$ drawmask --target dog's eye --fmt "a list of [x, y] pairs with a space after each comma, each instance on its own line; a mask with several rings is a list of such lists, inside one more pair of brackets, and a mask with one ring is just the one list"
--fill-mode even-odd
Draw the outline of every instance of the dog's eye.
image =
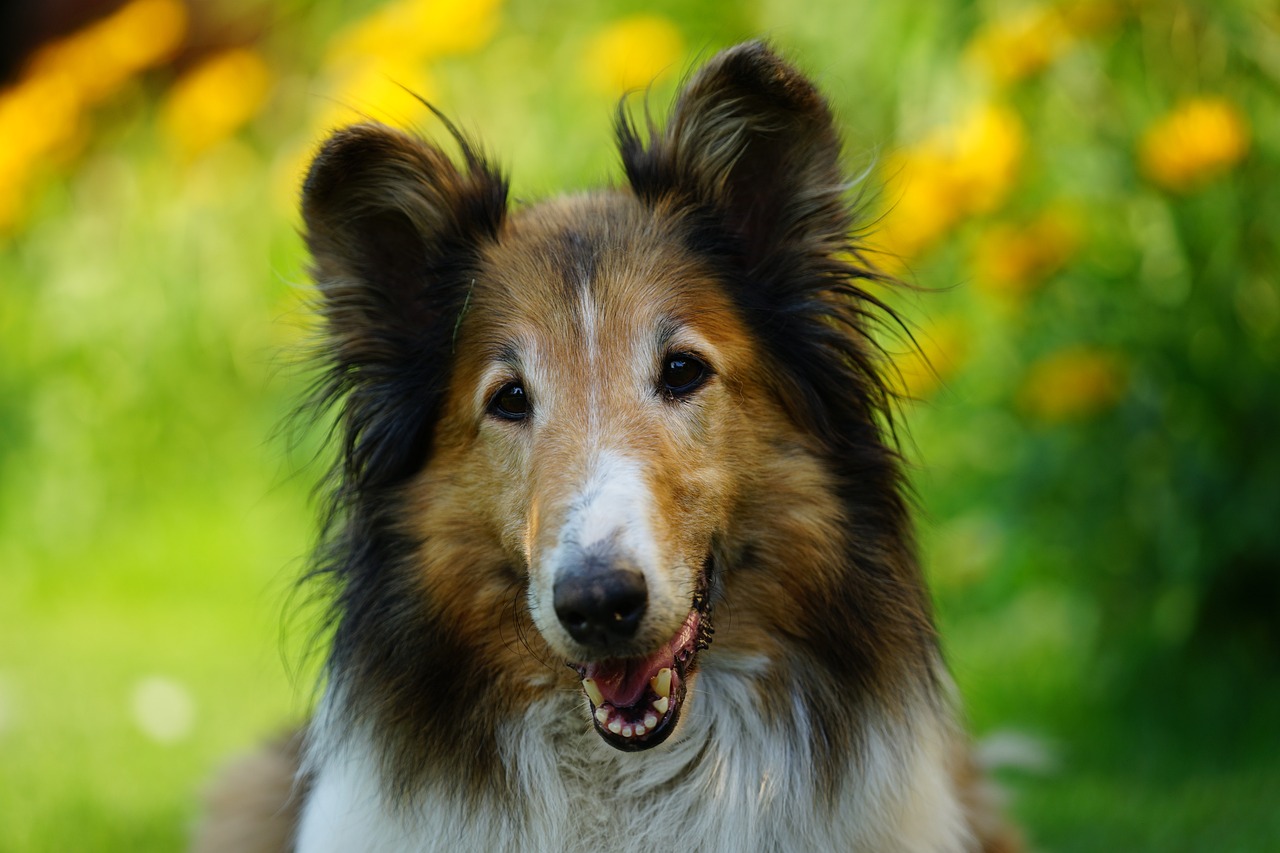
[[663, 391], [670, 396], [681, 396], [689, 394], [703, 384], [709, 373], [708, 367], [699, 358], [687, 353], [668, 355], [664, 362], [662, 376]]
[[509, 382], [500, 388], [491, 401], [489, 407], [490, 413], [498, 417], [510, 420], [522, 420], [529, 412], [529, 400], [521, 382]]

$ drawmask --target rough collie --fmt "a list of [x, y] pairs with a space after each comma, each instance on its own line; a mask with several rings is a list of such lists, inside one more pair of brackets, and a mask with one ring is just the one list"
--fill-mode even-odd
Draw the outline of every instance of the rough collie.
[[373, 123], [338, 131], [320, 150], [304, 186], [303, 214], [327, 331], [321, 399], [336, 408], [341, 446], [328, 533], [316, 573], [333, 591], [333, 636], [324, 695], [295, 760], [281, 748], [224, 789], [204, 846], [325, 851], [1010, 851], [1018, 844], [988, 803], [959, 727], [912, 539], [901, 460], [886, 436], [889, 396], [871, 327], [890, 315], [863, 284], [878, 276], [861, 258], [833, 114], [812, 83], [760, 42], [722, 51], [688, 81], [663, 127], [618, 116], [616, 137], [627, 181], [616, 188], [511, 208], [505, 178], [449, 125], [460, 154]]

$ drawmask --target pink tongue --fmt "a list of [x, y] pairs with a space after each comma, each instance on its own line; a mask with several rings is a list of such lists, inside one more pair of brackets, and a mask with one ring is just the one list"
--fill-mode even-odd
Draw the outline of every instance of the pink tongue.
[[584, 666], [583, 677], [593, 679], [605, 702], [617, 708], [636, 706], [644, 696], [650, 680], [664, 667], [674, 667], [675, 656], [682, 650], [692, 650], [700, 621], [699, 613], [695, 610], [690, 612], [684, 623], [668, 645], [647, 658], [616, 659], [589, 663]]
[[670, 650], [664, 649], [648, 659], [611, 660], [587, 664], [585, 676], [594, 679], [605, 701], [615, 707], [630, 707], [639, 703], [649, 685], [649, 680], [656, 675], [659, 669], [672, 666]]

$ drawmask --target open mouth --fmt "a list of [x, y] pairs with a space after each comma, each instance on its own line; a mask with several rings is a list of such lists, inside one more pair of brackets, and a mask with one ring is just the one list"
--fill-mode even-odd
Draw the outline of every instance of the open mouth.
[[594, 726], [606, 743], [623, 751], [640, 751], [657, 745], [666, 740], [675, 729], [687, 692], [688, 681], [695, 667], [697, 653], [709, 646], [713, 632], [709, 619], [708, 595], [701, 593], [695, 596], [690, 613], [670, 641], [653, 654], [642, 658], [613, 659], [569, 665], [582, 676], [582, 686], [590, 702]]

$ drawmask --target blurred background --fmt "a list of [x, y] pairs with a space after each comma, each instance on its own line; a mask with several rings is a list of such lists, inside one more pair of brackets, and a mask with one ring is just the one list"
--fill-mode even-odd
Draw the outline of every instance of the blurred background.
[[620, 179], [609, 126], [619, 93], [654, 82], [650, 102], [660, 116], [683, 72], [724, 45], [764, 34], [812, 74], [829, 95], [846, 132], [848, 168], [862, 174], [869, 239], [885, 266], [922, 289], [886, 295], [910, 319], [920, 350], [888, 340], [901, 355], [905, 446], [914, 467], [927, 569], [971, 726], [1001, 770], [1011, 809], [1041, 850], [1274, 851], [1280, 836], [1280, 140], [1280, 10], [1271, 0], [861, 1], [374, 0], [22, 0], [5, 4], [0, 22], [0, 851], [181, 849], [197, 814], [200, 785], [229, 756], [303, 719], [315, 693], [310, 614], [291, 590], [311, 544], [320, 434], [279, 429], [307, 382], [299, 364], [311, 321], [295, 203], [306, 160], [327, 129], [365, 116], [439, 136], [440, 127], [402, 85], [428, 98], [498, 155], [522, 200]]

